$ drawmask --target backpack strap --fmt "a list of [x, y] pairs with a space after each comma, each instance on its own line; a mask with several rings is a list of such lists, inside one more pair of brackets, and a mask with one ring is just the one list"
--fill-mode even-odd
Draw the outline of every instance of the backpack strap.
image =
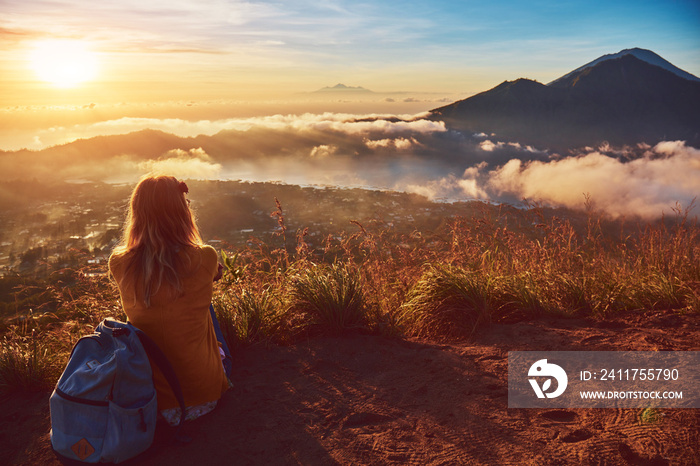
[[182, 433], [182, 428], [185, 422], [186, 408], [180, 383], [174, 370], [166, 355], [163, 352], [151, 338], [141, 330], [131, 325], [151, 360], [154, 361], [167, 380], [177, 399], [181, 409], [181, 414], [180, 419], [175, 436], [176, 440], [182, 443], [188, 443], [192, 441], [192, 438]]

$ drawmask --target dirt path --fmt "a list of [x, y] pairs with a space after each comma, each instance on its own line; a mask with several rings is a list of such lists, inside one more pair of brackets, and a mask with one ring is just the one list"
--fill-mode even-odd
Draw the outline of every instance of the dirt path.
[[[700, 464], [700, 410], [682, 409], [657, 410], [650, 417], [638, 409], [507, 409], [507, 351], [521, 350], [700, 350], [700, 317], [649, 313], [603, 323], [566, 319], [491, 325], [483, 329], [473, 342], [447, 345], [363, 335], [316, 338], [288, 347], [251, 348], [236, 355], [234, 386], [214, 413], [188, 424], [187, 431], [195, 440], [189, 445], [171, 445], [160, 431], [153, 447], [136, 461], [126, 463], [154, 465], [225, 464], [418, 464]], [[58, 464], [50, 449], [47, 394], [3, 400], [0, 404], [0, 464]]]

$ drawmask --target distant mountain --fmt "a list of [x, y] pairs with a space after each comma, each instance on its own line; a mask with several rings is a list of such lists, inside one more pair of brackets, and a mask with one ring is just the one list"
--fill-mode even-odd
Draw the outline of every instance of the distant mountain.
[[194, 138], [184, 138], [158, 130], [145, 129], [125, 134], [107, 135], [96, 136], [88, 139], [78, 139], [72, 142], [55, 146], [49, 147], [41, 151], [20, 150], [35, 157], [39, 154], [53, 160], [58, 160], [62, 157], [75, 160], [88, 157], [93, 161], [106, 160], [118, 156], [127, 154], [140, 159], [147, 159], [156, 158], [171, 150], [198, 147], [192, 142]]
[[372, 91], [365, 88], [359, 86], [355, 87], [351, 86], [347, 86], [341, 83], [339, 83], [334, 86], [322, 88], [313, 92], [318, 93], [372, 93]]
[[[617, 145], [645, 142], [651, 144], [664, 140], [682, 139], [695, 146], [700, 145], [700, 79], [692, 75], [688, 78], [682, 77], [683, 72], [652, 52], [639, 49], [633, 49], [613, 55], [607, 55], [565, 75], [547, 85], [525, 79], [505, 82], [490, 90], [432, 111], [432, 118], [444, 120], [449, 127], [477, 132], [494, 133], [500, 138], [560, 151], [588, 145], [596, 145], [604, 141]], [[662, 61], [661, 66], [647, 60]]]

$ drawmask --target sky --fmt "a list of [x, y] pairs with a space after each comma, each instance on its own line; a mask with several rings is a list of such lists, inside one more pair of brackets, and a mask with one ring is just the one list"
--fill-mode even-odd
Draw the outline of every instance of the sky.
[[[582, 207], [585, 193], [615, 217], [630, 213], [650, 217], [692, 204], [700, 187], [700, 151], [678, 140], [622, 148], [590, 147], [566, 157], [490, 134], [462, 134], [426, 118], [427, 111], [490, 89], [509, 79], [530, 78], [546, 84], [601, 56], [636, 47], [652, 50], [679, 68], [700, 77], [700, 2], [696, 0], [571, 0], [352, 1], [128, 0], [87, 2], [83, 0], [0, 0], [0, 180], [23, 178], [133, 181], [146, 172], [164, 170], [183, 178], [236, 179], [386, 188], [420, 193], [432, 199], [541, 200], [552, 205]], [[372, 93], [314, 93], [337, 83], [369, 89]]]
[[[684, 70], [700, 76], [700, 3], [696, 0], [650, 0], [420, 1], [345, 1], [131, 0], [91, 2], [80, 0], [0, 0], [0, 108], [20, 106], [53, 106], [128, 103], [158, 103], [174, 101], [249, 100], [271, 99], [342, 83], [386, 93], [400, 91], [465, 96], [486, 90], [504, 81], [526, 77], [546, 83], [602, 55], [634, 47], [649, 48]], [[69, 86], [44, 81], [41, 76], [57, 72], [59, 64], [36, 54], [37, 44], [59, 39], [74, 41], [87, 50], [85, 57], [72, 67], [87, 67], [85, 82]], [[60, 56], [60, 50], [48, 55]]]

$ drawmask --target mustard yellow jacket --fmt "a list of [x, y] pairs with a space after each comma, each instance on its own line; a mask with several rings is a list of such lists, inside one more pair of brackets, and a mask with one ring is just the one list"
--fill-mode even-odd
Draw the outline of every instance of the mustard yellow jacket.
[[[213, 290], [213, 279], [217, 272], [217, 252], [209, 245], [195, 248], [191, 247], [178, 251], [184, 263], [190, 266], [180, 275], [184, 293], [174, 298], [172, 290], [165, 284], [151, 298], [151, 306], [146, 308], [144, 302], [135, 298], [135, 279], [126, 275], [126, 266], [131, 253], [113, 254], [109, 261], [109, 269], [119, 288], [123, 308], [130, 322], [142, 330], [156, 342], [171, 362], [180, 381], [186, 406], [194, 406], [219, 399], [228, 387], [218, 350], [218, 345], [209, 311]], [[156, 366], [152, 364], [159, 410], [174, 408], [179, 405], [165, 378]]]

